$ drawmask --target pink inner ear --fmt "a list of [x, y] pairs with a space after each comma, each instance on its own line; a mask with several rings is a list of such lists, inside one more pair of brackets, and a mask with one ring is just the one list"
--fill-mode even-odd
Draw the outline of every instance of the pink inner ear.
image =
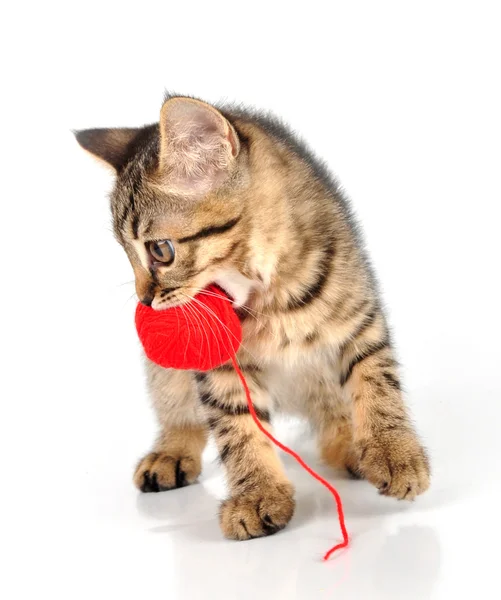
[[174, 189], [185, 194], [193, 193], [198, 194], [207, 192], [222, 182], [227, 176], [231, 162], [238, 152], [238, 147], [231, 128], [223, 117], [212, 108], [200, 102], [186, 99], [173, 99], [168, 101], [162, 110], [161, 126], [162, 140], [161, 166], [164, 170], [170, 186]]
[[173, 106], [166, 111], [164, 123], [166, 130], [166, 135], [170, 135], [172, 140], [192, 136], [196, 138], [200, 138], [201, 143], [207, 138], [214, 137], [226, 137], [225, 124], [222, 117], [220, 117], [209, 108], [201, 104], [190, 101], [174, 100], [172, 102]]

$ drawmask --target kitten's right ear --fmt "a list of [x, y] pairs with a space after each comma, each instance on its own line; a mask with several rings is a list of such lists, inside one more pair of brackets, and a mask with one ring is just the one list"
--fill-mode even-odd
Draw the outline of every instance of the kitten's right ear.
[[130, 157], [134, 142], [141, 131], [141, 128], [115, 128], [109, 129], [104, 128], [100, 129], [91, 129], [74, 131], [75, 136], [80, 146], [90, 153], [96, 158], [105, 162], [107, 166], [113, 168], [117, 173], [125, 165]]
[[164, 102], [160, 115], [160, 142], [159, 171], [166, 185], [175, 193], [194, 197], [202, 196], [222, 183], [228, 178], [235, 165], [235, 161], [240, 149], [238, 136], [234, 128], [218, 110], [205, 102], [185, 97], [171, 97]]

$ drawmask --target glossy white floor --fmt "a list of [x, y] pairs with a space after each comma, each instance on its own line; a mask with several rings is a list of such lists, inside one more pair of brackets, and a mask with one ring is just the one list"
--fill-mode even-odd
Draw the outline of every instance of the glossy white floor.
[[[499, 503], [501, 496], [499, 421], [499, 388], [459, 383], [433, 385], [411, 391], [419, 424], [431, 451], [435, 475], [431, 492], [411, 505], [380, 498], [367, 483], [350, 481], [321, 469], [337, 487], [343, 498], [352, 546], [324, 564], [320, 555], [340, 536], [331, 497], [288, 459], [287, 470], [297, 487], [297, 513], [287, 529], [273, 537], [240, 543], [223, 540], [215, 518], [219, 499], [224, 495], [223, 474], [208, 451], [200, 484], [166, 493], [139, 495], [130, 484], [131, 469], [138, 453], [146, 448], [151, 432], [140, 413], [147, 412], [139, 393], [124, 394], [124, 386], [111, 400], [103, 390], [112, 387], [92, 374], [76, 393], [45, 403], [45, 417], [28, 426], [15, 454], [18, 476], [8, 485], [8, 511], [2, 537], [9, 540], [9, 560], [15, 559], [5, 576], [15, 581], [11, 597], [36, 597], [42, 590], [53, 598], [136, 598], [145, 593], [176, 599], [223, 598], [309, 599], [338, 597], [347, 598], [422, 599], [466, 596], [489, 598], [500, 590], [498, 576]], [[316, 461], [304, 441], [302, 427], [283, 424], [279, 436], [301, 451], [312, 464]]]
[[[215, 517], [219, 499], [225, 494], [222, 474], [211, 451], [207, 452], [204, 474], [197, 486], [159, 494], [139, 495], [131, 485], [130, 474], [137, 455], [147, 448], [152, 429], [145, 418], [147, 411], [134, 366], [109, 370], [96, 359], [77, 359], [81, 367], [69, 376], [81, 378], [75, 390], [39, 398], [19, 441], [6, 434], [14, 449], [15, 473], [2, 498], [8, 502], [2, 536], [9, 543], [7, 579], [13, 577], [12, 597], [37, 597], [42, 590], [53, 598], [134, 598], [146, 593], [180, 599], [211, 598], [395, 598], [424, 599], [463, 596], [494, 597], [493, 588], [499, 592], [498, 572], [499, 504], [501, 496], [499, 420], [501, 416], [498, 387], [483, 376], [481, 385], [449, 362], [437, 362], [437, 378], [424, 387], [410, 390], [417, 420], [432, 454], [434, 473], [432, 491], [411, 505], [380, 498], [367, 483], [351, 481], [321, 469], [334, 482], [343, 497], [352, 546], [324, 564], [320, 555], [340, 536], [331, 497], [288, 459], [286, 468], [297, 488], [297, 512], [288, 529], [272, 537], [239, 544], [222, 539]], [[301, 451], [312, 464], [316, 462], [301, 425], [283, 422], [279, 428], [280, 437]], [[100, 355], [121, 350], [106, 333]], [[36, 395], [37, 382], [20, 382], [25, 393]], [[481, 359], [467, 361], [473, 375], [483, 370]], [[113, 378], [127, 378], [122, 384], [114, 385]]]
[[[501, 422], [499, 233], [501, 188], [499, 176], [501, 127], [497, 3], [420, 2], [336, 3], [252, 3], [252, 10], [233, 2], [143, 4], [130, 13], [122, 3], [83, 4], [33, 3], [27, 20], [23, 3], [12, 4], [0, 43], [7, 43], [2, 117], [2, 327], [0, 529], [1, 598], [99, 599], [161, 597], [176, 600], [430, 599], [501, 597], [499, 558], [501, 483]], [[216, 100], [225, 97], [275, 110], [299, 129], [339, 176], [357, 211], [384, 290], [415, 421], [430, 451], [434, 475], [430, 491], [411, 505], [382, 498], [367, 483], [353, 481], [319, 466], [305, 424], [281, 420], [276, 432], [336, 485], [344, 500], [351, 547], [323, 564], [320, 557], [340, 536], [332, 497], [287, 457], [283, 460], [297, 490], [297, 513], [287, 529], [275, 536], [240, 544], [222, 539], [215, 516], [225, 492], [223, 474], [210, 447], [200, 483], [186, 489], [142, 496], [131, 486], [132, 467], [152, 442], [156, 427], [148, 405], [132, 317], [135, 304], [129, 264], [111, 234], [105, 192], [111, 178], [77, 147], [69, 128], [137, 124], [156, 120], [164, 87]]]

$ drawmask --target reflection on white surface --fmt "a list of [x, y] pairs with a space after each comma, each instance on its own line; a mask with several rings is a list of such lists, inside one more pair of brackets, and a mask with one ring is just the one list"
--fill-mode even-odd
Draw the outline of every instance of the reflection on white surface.
[[[212, 447], [206, 452], [204, 473], [199, 483], [188, 488], [157, 494], [136, 494], [124, 481], [115, 489], [109, 481], [107, 491], [111, 496], [105, 507], [101, 500], [94, 508], [96, 512], [87, 523], [87, 536], [91, 531], [101, 543], [87, 548], [86, 567], [92, 573], [101, 565], [103, 545], [109, 547], [108, 559], [118, 567], [123, 560], [119, 588], [140, 589], [145, 568], [162, 582], [156, 593], [171, 598], [272, 598], [279, 599], [342, 598], [400, 599], [419, 600], [446, 597], [451, 593], [473, 585], [467, 581], [460, 585], [453, 575], [463, 568], [473, 568], [486, 559], [457, 550], [473, 535], [470, 526], [474, 510], [480, 510], [480, 549], [491, 533], [481, 523], [490, 513], [484, 499], [496, 490], [499, 495], [499, 483], [489, 482], [475, 465], [476, 455], [461, 443], [461, 430], [449, 431], [447, 447], [441, 447], [442, 428], [434, 429], [432, 422], [438, 413], [431, 403], [430, 410], [419, 411], [421, 425], [431, 433], [427, 436], [436, 475], [433, 487], [427, 495], [411, 504], [382, 497], [366, 482], [353, 481], [322, 466], [314, 465], [336, 485], [343, 498], [351, 540], [350, 547], [325, 563], [320, 556], [340, 537], [333, 499], [292, 460], [284, 458], [287, 470], [297, 489], [297, 513], [287, 529], [272, 537], [242, 543], [223, 540], [216, 517], [219, 501], [225, 494], [224, 481]], [[315, 464], [313, 445], [303, 425], [288, 419], [278, 427], [280, 437], [300, 451], [308, 462]], [[493, 450], [490, 431], [494, 424], [479, 417], [469, 419], [470, 426], [478, 426], [477, 452]], [[456, 564], [444, 564], [444, 556], [455, 556]], [[453, 453], [459, 464], [443, 461]], [[92, 484], [83, 490], [92, 498]], [[486, 453], [483, 468], [489, 468], [489, 459]], [[112, 509], [113, 503], [122, 508], [120, 514]], [[456, 415], [459, 420], [467, 416], [459, 411]], [[480, 586], [489, 584], [484, 578]], [[123, 559], [117, 561], [116, 551]], [[88, 509], [89, 498], [83, 504]]]

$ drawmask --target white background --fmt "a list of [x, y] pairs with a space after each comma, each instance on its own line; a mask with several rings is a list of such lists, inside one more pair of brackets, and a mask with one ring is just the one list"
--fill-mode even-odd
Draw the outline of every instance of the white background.
[[[168, 2], [16, 2], [2, 7], [1, 26], [1, 338], [3, 355], [0, 393], [2, 598], [130, 598], [209, 599], [412, 598], [499, 597], [499, 503], [501, 499], [501, 435], [499, 232], [501, 212], [500, 24], [499, 2]], [[271, 538], [238, 544], [222, 540], [215, 516], [224, 489], [221, 471], [209, 451], [201, 484], [177, 491], [140, 496], [130, 482], [135, 461], [149, 448], [156, 427], [147, 400], [132, 317], [135, 303], [131, 268], [111, 234], [106, 194], [112, 178], [77, 147], [70, 129], [97, 126], [131, 126], [156, 121], [165, 88], [215, 101], [229, 99], [275, 111], [291, 123], [329, 163], [352, 199], [383, 286], [417, 426], [432, 454], [434, 475], [431, 491], [410, 506], [379, 497], [367, 483], [349, 481], [324, 469], [344, 499], [352, 541], [350, 549], [325, 564], [319, 558], [340, 536], [331, 497], [287, 459], [287, 469], [297, 488], [298, 514], [285, 531]], [[278, 427], [280, 437], [317, 463], [303, 426], [285, 422]]]

